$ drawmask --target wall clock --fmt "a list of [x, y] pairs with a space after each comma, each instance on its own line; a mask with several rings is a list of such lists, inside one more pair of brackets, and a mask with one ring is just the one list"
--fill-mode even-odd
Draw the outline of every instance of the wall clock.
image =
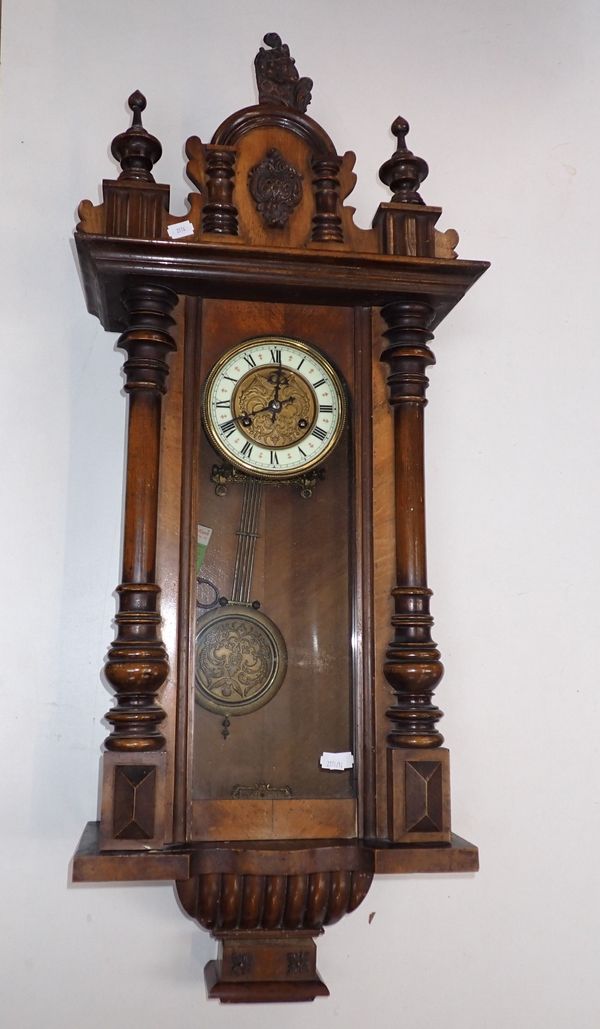
[[424, 204], [419, 191], [428, 166], [406, 147], [407, 122], [396, 119], [397, 149], [379, 172], [393, 196], [377, 210], [370, 230], [357, 229], [345, 200], [354, 186], [353, 154], [338, 155], [327, 133], [306, 114], [313, 82], [300, 76], [287, 46], [272, 32], [255, 59], [259, 103], [227, 117], [208, 144], [188, 139], [189, 212], [169, 214], [169, 190], [153, 178], [162, 147], [142, 124], [145, 97], [131, 95], [132, 125], [112, 142], [122, 174], [103, 183], [103, 204], [82, 203], [76, 239], [88, 307], [109, 331], [120, 331], [129, 408], [122, 573], [115, 633], [104, 671], [115, 694], [103, 759], [100, 820], [88, 823], [72, 865], [76, 881], [173, 880], [183, 908], [219, 940], [218, 956], [205, 970], [209, 995], [222, 1001], [311, 1000], [329, 992], [316, 971], [316, 936], [363, 901], [374, 874], [475, 870], [478, 849], [451, 832], [449, 761], [433, 693], [444, 673], [433, 638], [425, 560], [423, 419], [433, 331], [488, 265], [456, 258], [457, 234], [435, 228], [441, 210]]

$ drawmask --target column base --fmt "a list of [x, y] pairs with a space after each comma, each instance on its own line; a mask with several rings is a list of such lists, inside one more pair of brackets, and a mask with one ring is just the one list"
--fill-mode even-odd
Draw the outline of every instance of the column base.
[[389, 748], [387, 753], [388, 833], [391, 842], [416, 844], [429, 843], [451, 843], [449, 751], [445, 748], [418, 749], [414, 748]]
[[101, 851], [116, 850], [120, 851], [148, 849], [157, 850], [164, 846], [166, 817], [165, 807], [166, 752], [162, 751], [138, 753], [105, 751], [102, 760], [102, 794], [99, 844]]

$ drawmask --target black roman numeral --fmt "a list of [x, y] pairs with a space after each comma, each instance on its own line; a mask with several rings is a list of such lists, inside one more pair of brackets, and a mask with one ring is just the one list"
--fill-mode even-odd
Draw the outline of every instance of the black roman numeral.
[[248, 364], [248, 365], [252, 367], [256, 367], [256, 363], [252, 355], [248, 354], [249, 355], [244, 355], [244, 359]]
[[270, 461], [271, 465], [279, 465], [278, 455], [275, 451], [271, 450], [270, 453]]
[[227, 437], [232, 435], [236, 428], [235, 421], [232, 419], [228, 421], [223, 423], [219, 427], [222, 433]]
[[281, 353], [281, 349], [270, 349], [271, 360], [277, 364], [281, 364], [282, 360]]
[[307, 455], [300, 446], [298, 449], [300, 453], [305, 459], [307, 456]]
[[253, 449], [253, 445], [248, 442], [246, 442], [242, 448], [241, 453], [244, 456], [250, 458], [252, 454]]
[[319, 426], [315, 426], [311, 434], [318, 438], [321, 442], [325, 439], [327, 434], [326, 431]]
[[219, 408], [224, 409], [229, 409], [230, 407], [230, 401], [228, 400], [217, 401], [216, 403], [216, 407]]
[[331, 405], [320, 405], [319, 408], [320, 413], [333, 413], [333, 406]]
[[320, 380], [312, 384], [315, 389], [319, 388], [325, 384], [325, 381], [322, 377]]
[[298, 366], [297, 365], [297, 369], [299, 372], [304, 362], [305, 364], [305, 359], [303, 356], [302, 358]]

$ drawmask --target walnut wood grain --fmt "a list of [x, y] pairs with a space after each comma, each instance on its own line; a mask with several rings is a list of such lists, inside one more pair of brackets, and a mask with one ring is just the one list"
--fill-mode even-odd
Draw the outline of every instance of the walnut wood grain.
[[[354, 838], [357, 834], [357, 807], [355, 799], [338, 797], [330, 799], [319, 798], [282, 800], [234, 800], [228, 799], [192, 800], [191, 833], [194, 840], [236, 839], [241, 840], [303, 838], [314, 839], [336, 837]], [[237, 725], [232, 732], [239, 732]]]

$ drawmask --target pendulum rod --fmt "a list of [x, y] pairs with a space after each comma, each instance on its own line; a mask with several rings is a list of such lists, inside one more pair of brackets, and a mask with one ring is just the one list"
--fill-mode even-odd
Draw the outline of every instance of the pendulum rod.
[[258, 536], [258, 524], [260, 512], [263, 484], [259, 479], [249, 478], [245, 481], [239, 530], [237, 532], [238, 540], [235, 560], [231, 601], [235, 603], [249, 604], [255, 557], [256, 543]]

